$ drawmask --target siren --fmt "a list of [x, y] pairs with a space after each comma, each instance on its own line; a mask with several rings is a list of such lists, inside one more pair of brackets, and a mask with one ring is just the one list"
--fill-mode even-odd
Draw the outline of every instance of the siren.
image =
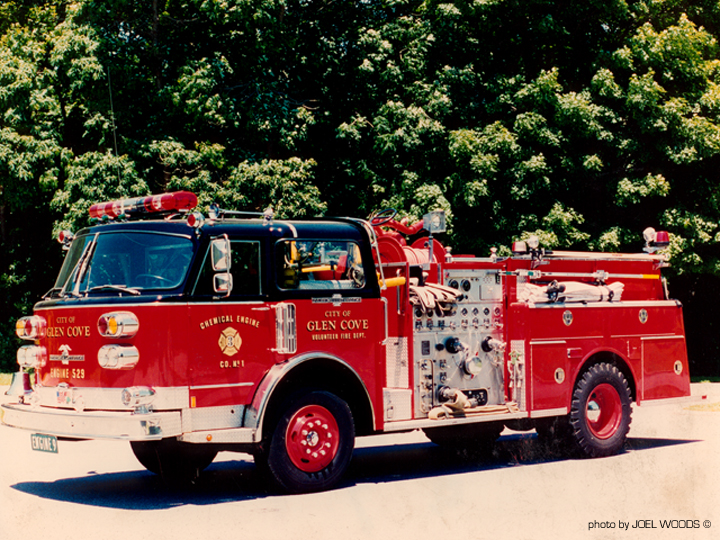
[[30, 374], [21, 369], [20, 371], [13, 373], [12, 381], [10, 387], [5, 393], [5, 395], [21, 398], [33, 393], [33, 391], [30, 379]]

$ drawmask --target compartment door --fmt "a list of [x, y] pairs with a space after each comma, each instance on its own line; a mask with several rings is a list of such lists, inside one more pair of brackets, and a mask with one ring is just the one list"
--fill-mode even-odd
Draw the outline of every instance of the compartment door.
[[641, 385], [641, 400], [648, 400], [686, 396], [690, 394], [689, 377], [685, 339], [682, 335], [670, 336], [645, 337], [641, 339], [642, 346], [642, 361], [643, 379]]

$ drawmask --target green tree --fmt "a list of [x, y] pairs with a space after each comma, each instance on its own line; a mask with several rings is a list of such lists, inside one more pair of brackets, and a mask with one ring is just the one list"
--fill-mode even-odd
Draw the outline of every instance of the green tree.
[[720, 213], [717, 174], [720, 148], [719, 56], [720, 6], [715, 0], [567, 0], [365, 0], [357, 3], [328, 0], [27, 0], [2, 3], [0, 16], [0, 291], [7, 307], [0, 319], [0, 358], [9, 368], [16, 345], [8, 328], [51, 283], [61, 255], [51, 237], [61, 229], [87, 226], [87, 209], [93, 202], [176, 189], [195, 190], [203, 208], [214, 200], [231, 207], [260, 211], [271, 204], [282, 217], [333, 214], [365, 216], [388, 205], [415, 220], [431, 209], [445, 208], [451, 227], [443, 240], [460, 252], [484, 253], [536, 233], [548, 247], [636, 251], [645, 226], [669, 229], [674, 278], [689, 299], [707, 279], [720, 279]]

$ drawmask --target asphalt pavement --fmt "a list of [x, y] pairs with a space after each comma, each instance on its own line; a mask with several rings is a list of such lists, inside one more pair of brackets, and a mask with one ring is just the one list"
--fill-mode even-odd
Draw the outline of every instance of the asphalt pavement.
[[0, 540], [41, 539], [45, 540], [284, 539], [421, 539], [444, 540], [505, 539], [613, 539], [720, 539], [720, 384], [693, 384], [693, 395], [708, 398], [691, 403], [634, 407], [632, 425], [626, 449], [619, 455], [600, 459], [572, 459], [543, 452], [534, 433], [504, 432], [492, 456], [466, 456], [449, 453], [430, 443], [421, 432], [377, 436], [359, 439], [345, 482], [332, 492], [287, 497], [268, 492], [248, 455], [223, 452], [192, 486], [171, 489], [137, 463], [127, 443], [110, 441], [60, 441], [58, 454], [32, 451], [29, 432], [0, 426]]

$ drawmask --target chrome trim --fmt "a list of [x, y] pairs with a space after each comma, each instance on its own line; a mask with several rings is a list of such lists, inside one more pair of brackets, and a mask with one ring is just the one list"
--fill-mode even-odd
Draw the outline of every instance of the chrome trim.
[[685, 340], [685, 335], [669, 334], [661, 334], [659, 335], [639, 335], [641, 341], [660, 340], [678, 339]]
[[[604, 308], [651, 307], [678, 307], [678, 303], [674, 300], [659, 300], [637, 301], [624, 301], [602, 301], [592, 302], [588, 301], [587, 303], [579, 302], [535, 304], [527, 304], [530, 309], [581, 309]], [[525, 302], [517, 302], [522, 304]]]
[[280, 221], [278, 222], [275, 222], [286, 226], [290, 229], [293, 235], [293, 238], [298, 238], [298, 234], [297, 230], [293, 224], [288, 222]]
[[368, 391], [362, 379], [355, 370], [345, 361], [333, 355], [325, 353], [317, 352], [313, 353], [306, 353], [290, 359], [286, 362], [274, 365], [260, 383], [257, 388], [251, 404], [247, 407], [243, 424], [244, 428], [251, 428], [255, 430], [253, 443], [261, 441], [265, 411], [274, 391], [279, 383], [292, 369], [301, 364], [308, 361], [322, 359], [334, 361], [348, 369], [355, 377], [365, 392], [365, 396], [370, 407], [372, 418], [372, 425], [375, 426], [375, 411]]
[[234, 429], [210, 430], [183, 434], [179, 439], [180, 441], [192, 443], [215, 444], [220, 443], [233, 444], [231, 443], [250, 444], [256, 442], [256, 430], [251, 428], [238, 428]]
[[456, 258], [453, 258], [452, 263], [464, 263], [468, 262], [477, 263], [477, 262], [482, 263], [496, 263], [502, 260], [507, 260], [508, 257], [494, 259], [490, 257], [460, 257]]
[[256, 383], [248, 382], [241, 382], [243, 383], [219, 384], [204, 385], [194, 386], [189, 386], [190, 390], [213, 389], [224, 388], [228, 388], [245, 387], [252, 386]]
[[566, 258], [582, 260], [623, 260], [646, 261], [662, 262], [666, 261], [666, 257], [662, 255], [657, 255], [641, 253], [634, 254], [620, 253], [598, 252], [554, 251], [544, 257], [548, 259], [557, 258]]
[[569, 409], [566, 407], [560, 407], [562, 408], [549, 409], [530, 411], [530, 418], [539, 418], [557, 416], [563, 416], [569, 414]]
[[139, 351], [135, 346], [131, 345], [110, 344], [102, 346], [98, 351], [97, 356], [98, 363], [102, 369], [119, 370], [129, 370], [134, 368], [139, 361]]
[[47, 364], [48, 354], [45, 346], [37, 345], [23, 345], [17, 351], [16, 356], [18, 365], [22, 368], [39, 368], [43, 367]]
[[281, 302], [275, 306], [275, 330], [276, 346], [274, 350], [281, 354], [295, 354], [297, 351], [297, 323], [296, 306], [292, 303]]
[[238, 428], [242, 427], [242, 422], [245, 410], [245, 405], [238, 404], [238, 405], [190, 408], [182, 409], [182, 431], [186, 436], [191, 432], [207, 432], [213, 430], [225, 430], [231, 428]]
[[379, 299], [383, 302], [384, 324], [384, 338], [381, 343], [382, 345], [386, 345], [389, 338], [389, 327], [388, 304], [388, 300], [384, 296]]
[[[62, 390], [70, 390], [75, 397], [83, 399], [85, 410], [132, 411], [131, 407], [124, 406], [122, 402], [122, 388], [67, 387]], [[190, 400], [188, 387], [153, 387], [156, 393], [152, 408], [156, 411], [169, 410], [175, 410], [189, 407]], [[38, 405], [50, 408], [63, 409], [73, 409], [73, 403], [58, 403], [58, 387], [36, 386], [34, 390]]]
[[[117, 311], [103, 314], [98, 319], [97, 325], [98, 331], [102, 337], [118, 339], [131, 338], [135, 336], [139, 330], [139, 321], [137, 317], [134, 313], [127, 311]], [[106, 332], [102, 333], [100, 330], [100, 320], [105, 319], [108, 324], [111, 318], [115, 319], [117, 327], [117, 333], [113, 334], [109, 332], [109, 324], [106, 328]]]
[[181, 435], [181, 416], [179, 411], [143, 414], [135, 414], [127, 412], [97, 411], [80, 413], [72, 411], [16, 404], [2, 404], [2, 422], [9, 426], [57, 436], [82, 439], [90, 438], [138, 441], [153, 440]]
[[457, 418], [447, 418], [440, 420], [423, 419], [417, 420], [386, 422], [384, 425], [384, 432], [406, 431], [410, 430], [454, 425], [467, 424], [486, 422], [512, 420], [528, 418], [528, 413], [523, 411], [513, 413], [484, 414], [476, 416]]

